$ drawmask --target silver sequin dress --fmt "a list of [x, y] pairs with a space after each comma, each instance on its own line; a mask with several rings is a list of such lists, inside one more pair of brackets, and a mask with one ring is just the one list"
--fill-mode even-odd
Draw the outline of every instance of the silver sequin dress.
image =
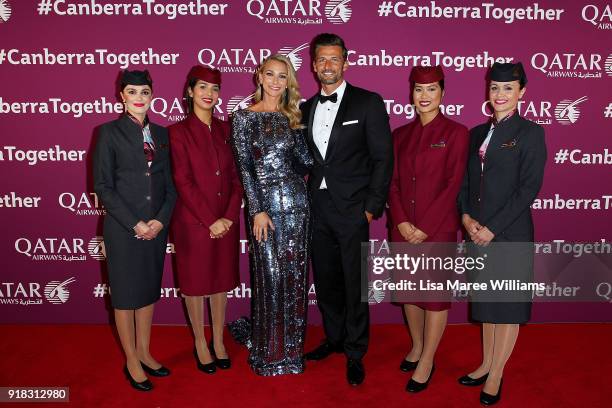
[[[245, 109], [234, 113], [232, 119], [232, 141], [237, 163], [245, 191], [248, 214], [248, 234], [252, 290], [250, 348], [249, 364], [258, 375], [276, 375], [301, 373], [304, 369], [303, 349], [306, 326], [307, 284], [310, 229], [310, 206], [306, 184], [299, 170], [311, 167], [313, 163], [301, 130], [292, 130], [286, 117], [278, 112], [256, 112]], [[252, 233], [252, 216], [260, 212], [266, 212], [272, 220], [275, 230], [268, 234], [268, 240], [257, 244]]]

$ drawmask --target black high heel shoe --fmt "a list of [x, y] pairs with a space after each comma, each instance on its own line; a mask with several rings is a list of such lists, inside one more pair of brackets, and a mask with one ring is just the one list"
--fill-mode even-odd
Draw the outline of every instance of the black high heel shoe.
[[209, 349], [211, 353], [211, 356], [215, 359], [215, 363], [218, 368], [223, 369], [229, 369], [231, 366], [231, 361], [229, 357], [227, 358], [222, 359], [217, 357], [212, 341], [209, 345]]
[[170, 370], [162, 365], [159, 369], [154, 369], [141, 362], [142, 367], [145, 372], [152, 376], [159, 377], [164, 377], [170, 375]]
[[496, 395], [492, 395], [487, 393], [483, 391], [481, 391], [480, 396], [480, 403], [484, 405], [489, 406], [496, 404], [501, 398], [503, 379], [500, 381], [500, 385], [498, 391]]
[[135, 389], [139, 391], [150, 391], [154, 388], [152, 382], [148, 379], [144, 380], [143, 382], [139, 382], [135, 381], [129, 372], [129, 371], [126, 364], [123, 371], [131, 385], [134, 389]]
[[214, 360], [210, 363], [204, 364], [200, 362], [197, 352], [197, 350], [194, 346], [193, 353], [197, 364], [197, 368], [201, 371], [207, 374], [214, 374], [216, 371], [216, 365]]
[[478, 378], [473, 378], [468, 375], [465, 375], [459, 378], [458, 381], [461, 385], [468, 386], [479, 386], [485, 383], [488, 377], [488, 373]]
[[414, 362], [403, 359], [399, 367], [401, 371], [406, 372], [414, 371], [415, 370], [417, 366], [419, 361], [418, 360]]
[[435, 364], [433, 364], [428, 378], [425, 383], [421, 383], [416, 381], [411, 378], [407, 384], [406, 387], [406, 391], [414, 393], [420, 392], [426, 389], [434, 373], [435, 369]]

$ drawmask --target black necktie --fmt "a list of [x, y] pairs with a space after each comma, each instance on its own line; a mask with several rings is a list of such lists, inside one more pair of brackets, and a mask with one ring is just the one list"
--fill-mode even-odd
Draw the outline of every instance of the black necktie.
[[328, 101], [335, 103], [337, 102], [337, 97], [338, 97], [337, 93], [332, 93], [334, 94], [328, 95], [330, 96], [320, 95], [319, 100], [319, 102], [323, 104], [324, 103]]

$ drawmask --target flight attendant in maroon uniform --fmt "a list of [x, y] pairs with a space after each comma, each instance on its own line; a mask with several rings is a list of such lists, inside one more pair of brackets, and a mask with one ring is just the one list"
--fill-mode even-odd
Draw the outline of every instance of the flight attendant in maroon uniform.
[[[456, 242], [460, 223], [456, 200], [465, 170], [469, 140], [467, 127], [446, 118], [440, 111], [440, 105], [444, 92], [444, 74], [440, 66], [432, 67], [415, 66], [410, 75], [413, 102], [419, 115], [413, 122], [398, 128], [393, 132], [394, 148], [394, 171], [388, 201], [390, 212], [392, 242], [408, 242], [414, 244], [426, 242]], [[415, 370], [405, 389], [410, 392], [418, 392], [426, 389], [434, 370], [434, 355], [445, 328], [450, 302], [425, 302], [403, 305], [412, 339], [412, 348], [400, 365], [400, 369], [407, 372]]]
[[[221, 75], [219, 71], [195, 65], [189, 73], [186, 94], [190, 112], [185, 119], [169, 128], [173, 173], [178, 195], [172, 226], [176, 248], [176, 271], [179, 285], [185, 301], [195, 339], [194, 355], [199, 369], [211, 375], [217, 368], [228, 369], [231, 364], [223, 343], [223, 335], [227, 293], [239, 284], [239, 215], [243, 192], [229, 142], [230, 132], [228, 123], [213, 117], [213, 110], [218, 101], [221, 82]], [[209, 351], [203, 329], [203, 296], [209, 297], [212, 317], [213, 347]]]

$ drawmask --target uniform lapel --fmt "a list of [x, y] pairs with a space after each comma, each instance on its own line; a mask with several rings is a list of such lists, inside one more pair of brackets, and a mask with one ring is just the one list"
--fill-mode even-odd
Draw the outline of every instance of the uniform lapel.
[[143, 166], [147, 166], [144, 151], [142, 128], [132, 121], [127, 115], [123, 115], [119, 123], [119, 128], [124, 135], [125, 139], [129, 146], [129, 150], [136, 161], [142, 163]]
[[494, 131], [488, 146], [485, 156], [485, 161], [484, 172], [493, 165], [495, 164], [495, 159], [496, 153], [500, 150], [500, 146], [516, 136], [516, 131], [518, 127], [520, 119], [518, 113], [514, 113], [512, 117], [498, 124], [497, 128]]

